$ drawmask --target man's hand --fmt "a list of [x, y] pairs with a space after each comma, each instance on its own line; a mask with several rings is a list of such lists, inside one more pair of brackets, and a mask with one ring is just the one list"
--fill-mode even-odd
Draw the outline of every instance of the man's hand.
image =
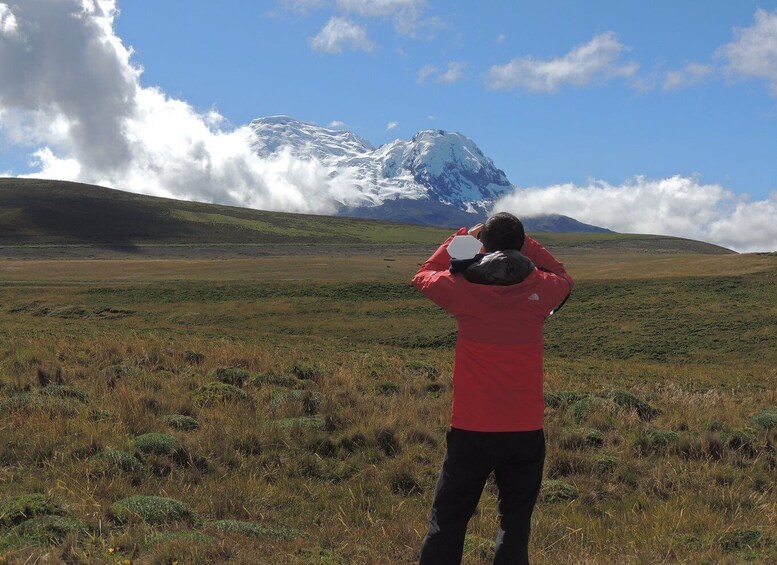
[[481, 234], [483, 228], [483, 224], [479, 223], [468, 230], [468, 234], [479, 239], [480, 239], [480, 232]]

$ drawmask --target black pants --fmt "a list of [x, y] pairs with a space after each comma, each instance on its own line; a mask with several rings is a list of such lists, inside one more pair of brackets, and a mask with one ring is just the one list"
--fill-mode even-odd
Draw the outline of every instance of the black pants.
[[496, 541], [494, 564], [528, 564], [528, 546], [531, 515], [540, 490], [545, 454], [545, 440], [543, 430], [524, 432], [475, 432], [451, 428], [446, 435], [447, 449], [441, 472], [437, 483], [428, 532], [423, 544], [420, 561], [421, 565], [454, 565], [461, 562], [467, 525], [476, 508], [487, 479], [493, 470], [498, 488], [500, 527]]

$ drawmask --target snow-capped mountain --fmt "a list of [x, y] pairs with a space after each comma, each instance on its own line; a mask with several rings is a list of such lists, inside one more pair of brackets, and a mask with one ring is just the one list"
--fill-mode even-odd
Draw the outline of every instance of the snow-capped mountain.
[[254, 119], [250, 125], [254, 135], [253, 148], [261, 157], [271, 157], [285, 151], [300, 159], [315, 159], [329, 169], [330, 178], [341, 177], [357, 190], [340, 202], [340, 215], [374, 218], [444, 226], [464, 225], [481, 221], [499, 197], [513, 188], [503, 171], [497, 168], [491, 159], [485, 156], [473, 141], [460, 133], [437, 130], [421, 130], [409, 141], [399, 139], [376, 148], [352, 132], [329, 129], [284, 116]]

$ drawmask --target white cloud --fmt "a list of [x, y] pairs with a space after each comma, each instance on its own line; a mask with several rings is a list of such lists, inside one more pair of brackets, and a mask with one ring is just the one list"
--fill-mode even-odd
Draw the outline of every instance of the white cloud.
[[692, 62], [688, 64], [682, 69], [667, 72], [665, 78], [663, 85], [663, 90], [667, 91], [679, 88], [691, 86], [698, 83], [713, 72], [713, 66], [711, 65]]
[[531, 56], [516, 58], [504, 65], [493, 65], [487, 75], [487, 87], [496, 90], [510, 90], [518, 88], [533, 92], [554, 92], [566, 84], [577, 86], [583, 86], [598, 80], [606, 80], [616, 77], [632, 77], [639, 67], [636, 63], [618, 63], [622, 53], [628, 50], [618, 39], [614, 32], [606, 32], [596, 36], [589, 42], [576, 47], [564, 56], [552, 59], [537, 59]]
[[348, 124], [342, 121], [338, 120], [333, 120], [333, 121], [329, 123], [328, 127], [331, 129], [346, 129], [350, 126]]
[[544, 187], [518, 188], [497, 203], [494, 211], [511, 211], [519, 216], [529, 217], [541, 214], [555, 213], [570, 216], [580, 221], [608, 228], [620, 232], [679, 236], [711, 242], [743, 252], [777, 250], [777, 193], [764, 200], [751, 202], [716, 184], [701, 184], [697, 178], [675, 176], [667, 179], [650, 180], [643, 177], [636, 177], [620, 185], [611, 185], [602, 181], [592, 181], [583, 186], [568, 183]]
[[422, 13], [426, 6], [426, 0], [337, 0], [338, 6], [347, 13], [354, 13], [364, 17], [392, 19], [397, 32], [412, 36], [423, 23], [421, 19]]
[[399, 122], [395, 121], [391, 121], [387, 124], [386, 131], [391, 131], [398, 128], [399, 126]]
[[746, 77], [765, 78], [769, 83], [773, 94], [777, 95], [777, 11], [770, 13], [762, 9], [758, 9], [755, 14], [755, 23], [752, 27], [736, 30], [736, 40], [722, 47], [715, 54], [725, 60], [725, 66], [724, 70], [729, 77]]
[[8, 5], [4, 3], [0, 3], [0, 36], [12, 37], [16, 35], [18, 26], [16, 18]]
[[496, 39], [496, 43], [500, 44], [505, 42], [507, 37], [504, 33], [500, 33], [497, 37]]
[[417, 78], [418, 83], [422, 84], [427, 81], [430, 77], [434, 77], [436, 82], [444, 84], [452, 84], [461, 80], [464, 76], [464, 70], [467, 65], [463, 62], [453, 61], [455, 62], [449, 62], [445, 71], [441, 71], [437, 66], [429, 64], [425, 66], [418, 71]]
[[348, 19], [340, 17], [332, 17], [325, 25], [322, 29], [311, 41], [311, 45], [314, 50], [332, 54], [337, 54], [341, 53], [346, 49], [357, 51], [371, 52], [374, 48], [374, 45], [368, 36], [366, 28]]
[[154, 195], [276, 210], [331, 214], [338, 204], [357, 196], [348, 172], [332, 176], [329, 169], [316, 160], [299, 160], [284, 150], [268, 160], [258, 157], [252, 149], [253, 133], [248, 126], [226, 129], [224, 117], [214, 110], [201, 114], [186, 102], [168, 97], [161, 90], [140, 86], [141, 70], [131, 62], [131, 53], [112, 30], [116, 15], [115, 0], [25, 0], [24, 10], [16, 13], [18, 40], [0, 42], [0, 134], [8, 143], [29, 149], [35, 171], [29, 176], [86, 182]]

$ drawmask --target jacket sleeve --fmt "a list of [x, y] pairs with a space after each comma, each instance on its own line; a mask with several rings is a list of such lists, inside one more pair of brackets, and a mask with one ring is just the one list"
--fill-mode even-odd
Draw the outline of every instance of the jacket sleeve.
[[424, 294], [440, 307], [452, 313], [456, 313], [456, 305], [460, 302], [458, 298], [463, 286], [455, 280], [455, 275], [451, 274], [449, 270], [451, 258], [447, 250], [448, 245], [455, 235], [467, 235], [467, 228], [460, 228], [457, 232], [451, 235], [419, 269], [411, 281], [413, 286]]
[[[551, 312], [552, 313], [561, 308], [569, 297], [575, 285], [573, 279], [566, 271], [563, 264], [556, 259], [553, 255], [538, 242], [529, 236], [526, 236], [524, 245], [521, 251], [526, 256], [531, 259], [537, 268], [541, 271], [555, 275], [555, 277], [545, 277], [552, 288], [554, 292], [554, 301], [556, 305]], [[554, 282], [554, 278], [562, 279]]]

